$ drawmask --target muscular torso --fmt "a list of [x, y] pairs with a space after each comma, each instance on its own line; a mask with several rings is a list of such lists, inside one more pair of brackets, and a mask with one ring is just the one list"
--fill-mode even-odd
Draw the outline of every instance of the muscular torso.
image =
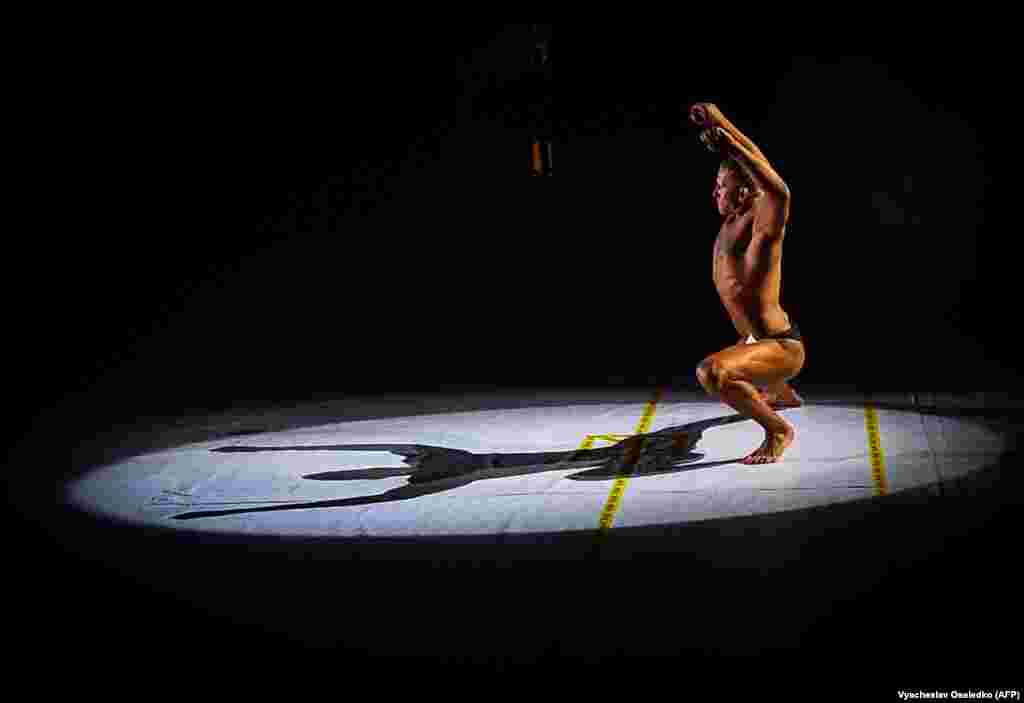
[[744, 213], [727, 218], [723, 223], [714, 246], [713, 263], [713, 280], [723, 304], [739, 334], [752, 335], [757, 339], [785, 331], [790, 325], [789, 317], [780, 304], [782, 248], [784, 236], [777, 237], [770, 242], [751, 245], [754, 228], [755, 209], [751, 208]]

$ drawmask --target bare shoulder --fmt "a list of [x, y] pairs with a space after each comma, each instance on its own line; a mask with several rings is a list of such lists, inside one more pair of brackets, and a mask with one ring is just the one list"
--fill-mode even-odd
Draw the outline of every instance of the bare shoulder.
[[784, 234], [789, 215], [790, 201], [788, 194], [783, 195], [769, 191], [765, 191], [759, 194], [753, 206], [754, 214], [754, 236], [773, 238], [781, 238]]

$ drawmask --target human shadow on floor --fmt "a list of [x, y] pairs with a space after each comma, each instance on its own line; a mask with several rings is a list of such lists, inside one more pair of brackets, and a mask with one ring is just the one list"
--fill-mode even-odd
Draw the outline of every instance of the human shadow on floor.
[[567, 477], [574, 480], [608, 480], [624, 476], [637, 477], [661, 475], [734, 463], [737, 459], [694, 464], [705, 455], [692, 451], [706, 429], [748, 420], [738, 413], [667, 428], [651, 433], [634, 435], [614, 445], [593, 449], [537, 453], [479, 454], [463, 450], [419, 444], [366, 444], [279, 446], [227, 446], [209, 450], [218, 453], [243, 453], [305, 451], [385, 451], [402, 456], [407, 467], [384, 467], [325, 472], [305, 475], [305, 479], [326, 481], [369, 480], [408, 476], [408, 484], [375, 495], [319, 501], [302, 501], [281, 505], [187, 512], [173, 516], [177, 520], [277, 511], [358, 506], [409, 499], [450, 490], [480, 480], [578, 468], [587, 470]]

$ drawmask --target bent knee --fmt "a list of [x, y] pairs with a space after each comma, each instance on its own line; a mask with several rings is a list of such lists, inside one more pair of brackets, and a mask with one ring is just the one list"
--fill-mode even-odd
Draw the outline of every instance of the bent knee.
[[706, 392], [712, 395], [718, 395], [729, 377], [728, 369], [718, 360], [713, 357], [708, 357], [697, 366], [696, 373], [699, 382]]
[[706, 359], [696, 366], [695, 373], [696, 377], [700, 385], [706, 390], [708, 389], [710, 380], [710, 363], [708, 359]]

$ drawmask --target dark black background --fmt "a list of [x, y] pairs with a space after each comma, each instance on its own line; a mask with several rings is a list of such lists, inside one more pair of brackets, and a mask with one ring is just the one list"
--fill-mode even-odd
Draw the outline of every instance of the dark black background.
[[[646, 385], [691, 375], [700, 359], [736, 340], [710, 280], [710, 251], [718, 225], [710, 195], [717, 165], [685, 118], [691, 103], [710, 99], [769, 156], [794, 193], [784, 261], [783, 304], [807, 338], [808, 362], [799, 384], [840, 383], [866, 389], [1000, 389], [1018, 384], [1013, 309], [1019, 239], [997, 218], [993, 156], [1002, 146], [1007, 66], [998, 53], [957, 52], [941, 39], [889, 56], [778, 56], [687, 42], [678, 28], [644, 24], [558, 30], [551, 68], [531, 68], [528, 25], [403, 25], [369, 24], [322, 51], [296, 54], [264, 44], [240, 50], [220, 41], [175, 54], [153, 49], [163, 38], [139, 37], [128, 55], [117, 43], [101, 44], [61, 66], [61, 109], [49, 115], [43, 190], [32, 235], [18, 240], [10, 259], [12, 407], [25, 408], [7, 429], [37, 442], [62, 418], [53, 464], [65, 469], [57, 449], [123, 420], [262, 403], [302, 401], [322, 392], [436, 391], [461, 385], [532, 386]], [[24, 541], [31, 569], [55, 568], [100, 604], [89, 614], [25, 576], [23, 590], [50, 604], [48, 624], [81, 651], [106, 626], [114, 642], [129, 636], [136, 618], [153, 615], [154, 603], [85, 557], [64, 552]], [[185, 604], [158, 599], [165, 618], [190, 621], [191, 632], [217, 632], [226, 652], [243, 640], [279, 646], [279, 639], [202, 616]], [[526, 178], [527, 136], [541, 132], [554, 142], [554, 178]], [[217, 641], [180, 633], [145, 645], [166, 653], [181, 644], [222, 652]]]
[[[718, 222], [709, 197], [717, 161], [699, 145], [685, 114], [695, 100], [712, 100], [772, 158], [794, 193], [784, 261], [783, 305], [807, 338], [809, 358], [801, 379], [908, 387], [944, 380], [977, 388], [968, 358], [1012, 366], [1018, 356], [1005, 341], [1013, 323], [991, 313], [1007, 304], [1018, 242], [993, 216], [995, 182], [990, 161], [1001, 92], [982, 92], [982, 80], [998, 85], [1007, 68], [995, 56], [952, 54], [937, 45], [894, 57], [787, 57], [694, 48], [669, 31], [622, 32], [611, 50], [599, 32], [566, 32], [556, 101], [552, 68], [530, 68], [528, 24], [431, 33], [380, 26], [305, 64], [254, 51], [243, 60], [225, 49], [191, 59], [141, 61], [129, 70], [117, 54], [71, 70], [79, 121], [59, 141], [63, 165], [40, 216], [71, 215], [58, 247], [44, 237], [25, 242], [14, 313], [26, 332], [12, 351], [40, 370], [32, 396], [59, 400], [76, 391], [132, 413], [134, 403], [220, 405], [241, 397], [272, 398], [328, 390], [434, 387], [440, 383], [570, 385], [691, 376], [702, 357], [734, 342], [735, 334], [710, 282], [708, 260]], [[535, 130], [554, 139], [556, 178], [521, 180], [525, 138]]]

